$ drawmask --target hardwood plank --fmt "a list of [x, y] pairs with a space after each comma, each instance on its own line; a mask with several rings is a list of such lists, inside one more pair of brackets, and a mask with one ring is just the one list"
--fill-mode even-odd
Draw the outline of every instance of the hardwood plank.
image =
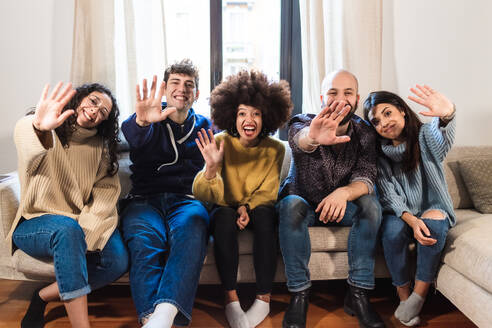
[[[89, 297], [89, 312], [92, 328], [112, 327], [125, 328], [138, 327], [135, 309], [131, 298], [129, 286], [125, 285], [111, 285], [94, 292]], [[357, 319], [344, 313], [343, 308], [343, 299], [346, 289], [346, 283], [340, 280], [332, 281], [314, 282], [310, 299], [307, 327], [331, 327], [352, 328], [359, 327]], [[19, 327], [19, 323], [27, 308], [33, 291], [43, 283], [0, 280], [0, 328]], [[193, 321], [190, 327], [208, 328], [213, 327], [227, 327], [223, 309], [223, 296], [221, 287], [216, 285], [201, 285], [198, 290], [193, 313]], [[422, 321], [422, 326], [439, 328], [450, 327], [470, 328], [477, 327], [438, 292], [429, 295], [421, 315]], [[388, 279], [378, 279], [376, 289], [371, 295], [371, 299], [388, 327], [405, 327], [392, 316], [398, 302], [395, 291]], [[271, 305], [271, 314], [258, 328], [281, 327], [283, 316], [289, 302], [290, 296], [284, 284], [275, 284]], [[45, 328], [62, 328], [71, 327], [62, 302], [51, 302], [47, 307], [45, 314], [46, 322]], [[255, 288], [254, 284], [240, 284], [238, 291], [244, 309], [248, 308], [254, 300]]]

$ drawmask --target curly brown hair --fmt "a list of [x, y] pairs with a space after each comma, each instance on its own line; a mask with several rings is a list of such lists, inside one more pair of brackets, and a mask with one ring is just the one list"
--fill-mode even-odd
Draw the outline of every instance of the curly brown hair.
[[[108, 158], [109, 164], [107, 173], [112, 176], [117, 173], [119, 167], [117, 155], [117, 147], [120, 140], [118, 136], [119, 130], [119, 108], [115, 98], [110, 90], [106, 87], [98, 83], [93, 83], [89, 84], [84, 84], [76, 88], [76, 93], [64, 107], [62, 111], [63, 112], [69, 109], [76, 109], [85, 97], [95, 91], [103, 93], [109, 96], [112, 102], [112, 109], [107, 119], [102, 122], [96, 127], [97, 130], [97, 134], [103, 138], [104, 146], [108, 152], [104, 152]], [[69, 141], [76, 128], [76, 115], [72, 115], [61, 125], [55, 129], [57, 136], [64, 147], [69, 147]], [[26, 115], [34, 114], [36, 108], [31, 108], [29, 112]]]
[[249, 72], [244, 70], [234, 75], [230, 76], [213, 90], [210, 97], [211, 117], [215, 126], [222, 130], [226, 130], [231, 135], [237, 137], [236, 120], [238, 108], [241, 104], [254, 107], [260, 110], [262, 114], [262, 130], [259, 137], [263, 138], [274, 133], [280, 127], [287, 122], [290, 116], [293, 106], [290, 95], [290, 88], [288, 82], [283, 80], [276, 82], [269, 81], [267, 77], [264, 73], [253, 70]]

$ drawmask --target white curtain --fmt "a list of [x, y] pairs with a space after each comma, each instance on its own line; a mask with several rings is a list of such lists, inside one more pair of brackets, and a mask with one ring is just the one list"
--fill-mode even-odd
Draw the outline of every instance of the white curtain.
[[96, 82], [102, 83], [114, 91], [115, 89], [115, 57], [113, 41], [114, 39], [114, 0], [75, 0], [74, 5], [74, 27], [71, 72], [71, 80], [75, 86], [85, 83]]
[[[359, 81], [359, 91], [362, 102], [370, 91], [380, 89], [381, 85], [382, 28], [382, 0], [300, 0], [300, 6], [302, 50], [303, 72], [303, 113], [317, 113], [320, 109], [320, 86], [324, 76], [334, 70], [342, 68], [349, 70], [356, 75]], [[359, 104], [359, 115], [362, 106]]]
[[109, 87], [114, 93], [119, 104], [121, 113], [120, 117], [122, 121], [134, 111], [135, 95], [135, 87], [144, 77], [151, 82], [153, 74], [158, 75], [158, 80], [162, 81], [164, 68], [168, 65], [165, 44], [165, 31], [164, 8], [163, 0], [75, 0], [74, 44], [73, 49], [71, 79], [76, 84], [83, 82], [100, 82]]

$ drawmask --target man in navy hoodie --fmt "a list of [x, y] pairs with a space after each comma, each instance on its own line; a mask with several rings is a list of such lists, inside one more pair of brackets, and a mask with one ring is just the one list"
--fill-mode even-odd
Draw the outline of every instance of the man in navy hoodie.
[[[133, 298], [140, 321], [146, 328], [159, 327], [171, 327], [173, 323], [179, 325], [187, 325], [191, 319], [191, 314], [200, 273], [206, 252], [209, 218], [207, 211], [200, 201], [193, 199], [191, 187], [196, 173], [203, 168], [204, 162], [195, 140], [198, 131], [202, 128], [206, 130], [211, 126], [209, 119], [195, 113], [191, 106], [199, 96], [198, 85], [198, 70], [189, 59], [185, 59], [170, 66], [165, 70], [164, 79], [159, 89], [155, 75], [148, 94], [147, 81], [143, 80], [141, 93], [137, 85], [136, 113], [130, 116], [122, 125], [122, 130], [130, 146], [132, 189], [124, 201], [121, 216], [123, 235], [130, 252], [130, 284]], [[160, 103], [165, 94], [167, 103]]]

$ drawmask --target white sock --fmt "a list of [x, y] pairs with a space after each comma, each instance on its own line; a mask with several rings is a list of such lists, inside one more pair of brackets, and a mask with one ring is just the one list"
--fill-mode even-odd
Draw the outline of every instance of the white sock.
[[164, 302], [157, 305], [154, 311], [147, 322], [142, 328], [171, 328], [173, 324], [175, 316], [178, 312], [177, 308], [174, 304]]
[[263, 301], [259, 299], [255, 299], [254, 303], [246, 313], [250, 326], [251, 327], [255, 327], [261, 323], [266, 317], [269, 314], [270, 310], [270, 303], [268, 302]]
[[231, 328], [250, 328], [250, 323], [249, 325], [248, 319], [241, 307], [239, 301], [233, 301], [225, 306], [225, 312], [226, 318]]

